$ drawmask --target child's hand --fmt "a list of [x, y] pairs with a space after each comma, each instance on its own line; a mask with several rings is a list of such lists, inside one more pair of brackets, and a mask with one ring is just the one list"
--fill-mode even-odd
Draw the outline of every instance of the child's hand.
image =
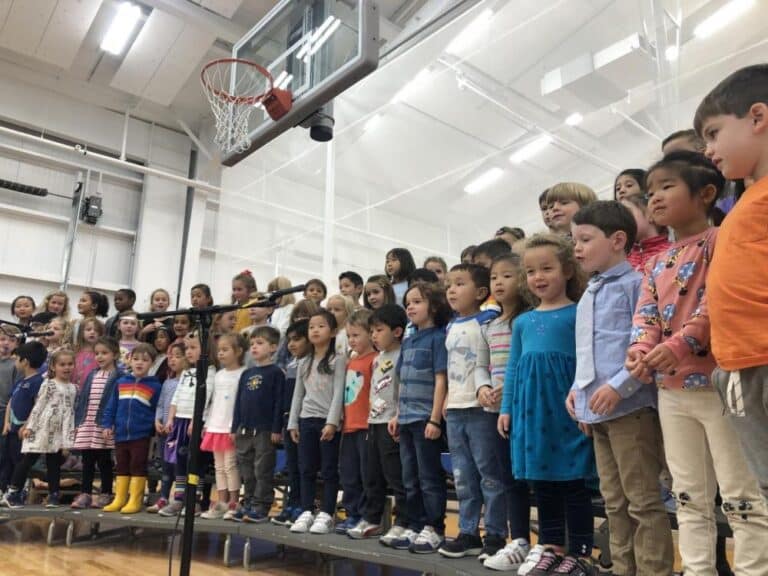
[[10, 431], [10, 423], [4, 423], [3, 428], [2, 434], [3, 436], [7, 436]]
[[579, 422], [578, 425], [579, 430], [587, 436], [590, 437], [592, 436], [592, 427], [590, 424]]
[[105, 440], [111, 440], [113, 437], [113, 430], [109, 428], [105, 428], [104, 430], [103, 428], [102, 434]]
[[619, 393], [608, 384], [603, 384], [595, 393], [591, 399], [589, 407], [594, 414], [605, 416], [609, 415], [614, 412], [621, 399]]
[[166, 433], [170, 434], [173, 429], [174, 425], [174, 420], [173, 418], [169, 418], [166, 423], [165, 427]]
[[31, 430], [27, 429], [29, 428], [24, 427], [20, 432], [20, 436], [22, 439], [26, 439], [30, 437], [32, 434]]
[[509, 440], [509, 434], [511, 422], [511, 417], [507, 414], [500, 414], [497, 421], [497, 430], [500, 435], [504, 438]]
[[165, 428], [161, 422], [157, 420], [155, 422], [155, 429], [157, 434], [162, 436], [165, 432]]
[[336, 433], [337, 427], [332, 424], [326, 424], [323, 428], [321, 434], [320, 441], [332, 441]]
[[627, 353], [627, 357], [625, 363], [625, 367], [633, 377], [647, 384], [652, 382], [650, 371], [644, 361], [645, 354], [641, 351], [630, 349]]
[[645, 356], [644, 361], [648, 367], [665, 374], [674, 374], [674, 369], [679, 362], [677, 358], [669, 347], [665, 344], [659, 344]]
[[289, 430], [292, 441], [296, 444], [300, 443], [299, 442], [300, 436], [298, 429], [292, 429], [290, 431]]
[[395, 441], [399, 441], [399, 426], [397, 416], [390, 419], [387, 425], [387, 429], [389, 434]]
[[565, 405], [568, 413], [572, 419], [577, 420], [575, 410], [575, 398], [576, 394], [575, 391], [570, 391], [566, 399]]
[[191, 421], [190, 421], [187, 432], [190, 436], [192, 435], [193, 425]]
[[496, 409], [500, 409], [503, 395], [503, 384], [498, 386], [492, 390], [493, 399], [493, 403], [492, 408]]
[[427, 422], [424, 434], [427, 439], [431, 440], [435, 440], [439, 439], [442, 433], [441, 427], [431, 422]]
[[481, 405], [486, 408], [492, 408], [494, 401], [494, 395], [491, 387], [487, 386], [483, 386], [478, 392], [477, 398]]
[[229, 436], [232, 443], [234, 445], [236, 441], [237, 434], [233, 433], [230, 433]]
[[282, 434], [278, 433], [272, 433], [271, 436], [271, 442], [276, 445], [279, 445], [282, 441]]

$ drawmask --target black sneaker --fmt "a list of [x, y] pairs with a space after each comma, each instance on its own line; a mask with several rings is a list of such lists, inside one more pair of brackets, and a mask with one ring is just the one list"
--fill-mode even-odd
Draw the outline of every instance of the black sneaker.
[[437, 551], [443, 556], [451, 558], [460, 558], [466, 556], [478, 556], [483, 551], [483, 540], [477, 535], [473, 535], [460, 533], [458, 537], [452, 540], [444, 542]]
[[478, 558], [481, 561], [494, 556], [497, 552], [505, 547], [506, 543], [506, 539], [500, 536], [490, 535], [486, 535], [483, 548]]
[[555, 551], [551, 548], [546, 548], [542, 553], [538, 562], [528, 574], [527, 576], [551, 576], [559, 566], [562, 560], [561, 556], [557, 555]]
[[564, 557], [552, 574], [572, 576], [596, 576], [596, 572], [591, 560], [584, 558], [578, 558], [571, 555]]

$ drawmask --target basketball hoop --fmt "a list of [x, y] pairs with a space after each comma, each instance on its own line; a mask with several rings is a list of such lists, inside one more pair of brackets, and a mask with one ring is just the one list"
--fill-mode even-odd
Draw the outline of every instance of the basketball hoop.
[[275, 87], [272, 75], [266, 68], [248, 60], [231, 58], [213, 60], [205, 65], [201, 72], [201, 82], [215, 118], [216, 126], [216, 134], [214, 141], [223, 153], [244, 152], [250, 148], [249, 119], [254, 110], [263, 107], [273, 120], [277, 120], [289, 112], [292, 106], [292, 95], [290, 91]]

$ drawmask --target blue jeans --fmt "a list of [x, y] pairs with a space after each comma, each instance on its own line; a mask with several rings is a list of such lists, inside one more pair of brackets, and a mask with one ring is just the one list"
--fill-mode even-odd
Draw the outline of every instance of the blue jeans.
[[459, 533], [479, 535], [479, 523], [482, 510], [485, 504], [484, 522], [486, 534], [504, 538], [507, 534], [507, 509], [503, 478], [502, 464], [498, 457], [497, 442], [498, 433], [496, 427], [497, 416], [479, 407], [475, 408], [448, 410], [447, 417], [448, 440], [459, 507]]
[[400, 456], [409, 518], [413, 519], [414, 524], [410, 528], [419, 532], [426, 525], [433, 527], [438, 534], [444, 534], [447, 493], [445, 475], [441, 462], [440, 439], [434, 440], [427, 439], [424, 435], [426, 420], [400, 425]]
[[337, 495], [339, 487], [339, 472], [338, 474], [340, 433], [336, 433], [331, 441], [320, 441], [322, 429], [326, 423], [325, 418], [299, 418], [299, 464], [301, 479], [301, 506], [303, 511], [314, 511], [314, 503], [318, 471], [323, 482], [323, 494], [321, 506], [321, 511], [327, 513], [333, 517], [335, 513]]
[[283, 444], [285, 452], [288, 481], [288, 496], [287, 507], [296, 508], [301, 506], [300, 493], [300, 478], [298, 452], [298, 444], [294, 443], [288, 431], [284, 427], [283, 432]]
[[360, 430], [342, 434], [340, 462], [341, 480], [343, 491], [342, 503], [348, 517], [361, 518], [365, 509], [366, 497], [364, 489], [367, 470], [367, 430]]

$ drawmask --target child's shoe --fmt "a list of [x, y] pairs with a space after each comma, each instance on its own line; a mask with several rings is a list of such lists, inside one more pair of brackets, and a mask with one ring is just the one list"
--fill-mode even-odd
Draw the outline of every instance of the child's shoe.
[[479, 535], [475, 535], [464, 533], [460, 533], [457, 538], [445, 542], [439, 547], [438, 552], [443, 556], [450, 558], [461, 558], [465, 556], [479, 556], [483, 549], [483, 542]]
[[266, 512], [260, 506], [255, 508], [251, 508], [244, 517], [243, 521], [247, 523], [259, 524], [267, 522], [269, 518]]
[[590, 559], [574, 557], [569, 555], [564, 557], [552, 574], [567, 576], [595, 576], [596, 574], [595, 568]]
[[418, 533], [413, 530], [404, 528], [399, 526], [393, 526], [380, 540], [381, 544], [392, 548], [396, 550], [409, 550], [411, 545], [414, 543], [418, 536]]
[[114, 495], [101, 493], [98, 497], [92, 500], [92, 508], [96, 508], [100, 509], [110, 504], [114, 498]]
[[314, 522], [310, 528], [309, 532], [313, 534], [328, 534], [333, 531], [334, 521], [330, 515], [324, 512], [320, 512], [315, 518]]
[[[531, 570], [527, 572], [527, 576], [548, 576], [554, 573], [562, 560], [562, 557], [557, 554], [552, 548], [545, 548], [541, 553], [538, 561]], [[518, 573], [520, 576], [520, 571]]]
[[360, 521], [362, 519], [359, 517], [354, 517], [350, 516], [343, 521], [335, 525], [335, 533], [342, 535], [346, 535], [349, 529], [354, 528]]
[[506, 540], [504, 537], [496, 535], [488, 535], [487, 533], [483, 541], [484, 545], [482, 550], [478, 558], [482, 563], [487, 559], [494, 556], [498, 552], [504, 548], [506, 544]]
[[519, 538], [511, 542], [491, 556], [485, 559], [483, 564], [487, 568], [498, 571], [517, 571], [523, 564], [526, 560], [531, 550], [530, 545], [525, 539]]
[[237, 501], [230, 501], [228, 505], [228, 509], [223, 516], [222, 519], [226, 521], [233, 521], [239, 509]]
[[177, 500], [173, 500], [164, 507], [158, 511], [158, 515], [165, 517], [173, 517], [178, 516], [181, 512], [184, 506], [182, 501]]
[[151, 513], [155, 514], [157, 513], [168, 505], [168, 501], [164, 498], [160, 497], [152, 506], [149, 506], [146, 510], [147, 513]]
[[5, 494], [0, 504], [1, 505], [10, 509], [16, 509], [24, 507], [24, 498], [22, 492], [20, 491], [9, 489]]
[[46, 505], [45, 507], [49, 509], [56, 508], [60, 507], [59, 492], [51, 492], [48, 496], [46, 501]]
[[284, 507], [280, 513], [276, 516], [271, 518], [270, 521], [272, 524], [280, 526], [288, 526], [292, 524], [293, 508], [288, 507]]
[[310, 528], [314, 522], [314, 516], [311, 511], [304, 511], [290, 527], [290, 531], [293, 533], [305, 533], [309, 532]]
[[222, 519], [225, 514], [229, 509], [228, 504], [221, 502], [217, 502], [210, 507], [207, 511], [201, 514], [201, 518], [206, 519]]
[[365, 539], [380, 536], [382, 532], [380, 525], [371, 523], [362, 518], [353, 528], [350, 528], [347, 532], [348, 536], [353, 539]]
[[444, 537], [438, 534], [432, 526], [425, 526], [419, 534], [409, 549], [410, 552], [420, 554], [427, 554], [437, 552], [439, 548], [443, 545]]
[[80, 493], [75, 499], [72, 503], [71, 506], [72, 509], [87, 509], [91, 508], [93, 501], [91, 494]]

